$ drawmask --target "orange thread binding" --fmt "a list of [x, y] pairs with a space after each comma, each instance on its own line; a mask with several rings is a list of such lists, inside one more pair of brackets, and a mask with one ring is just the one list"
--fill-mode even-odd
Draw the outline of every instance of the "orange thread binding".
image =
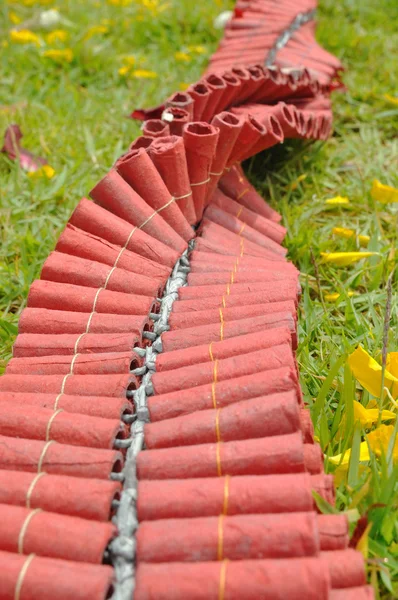
[[224, 600], [225, 596], [226, 578], [227, 565], [229, 561], [227, 560], [223, 560], [221, 566], [220, 575], [218, 600]]
[[223, 506], [223, 514], [226, 515], [228, 511], [229, 493], [230, 475], [226, 475], [224, 485]]
[[223, 561], [223, 532], [224, 518], [225, 518], [223, 514], [220, 514], [218, 520], [218, 535], [217, 556], [217, 560], [221, 561], [222, 559]]
[[19, 573], [16, 584], [14, 595], [14, 600], [20, 600], [21, 592], [24, 580], [29, 567], [36, 555], [32, 553], [28, 556], [27, 557]]
[[218, 361], [217, 358], [214, 362], [213, 369], [213, 373], [212, 392], [212, 396], [213, 408], [215, 409], [217, 408], [216, 389], [217, 380], [218, 372]]
[[221, 455], [221, 442], [217, 442], [216, 447], [216, 460], [217, 470], [217, 474], [220, 478], [222, 476], [222, 472]]

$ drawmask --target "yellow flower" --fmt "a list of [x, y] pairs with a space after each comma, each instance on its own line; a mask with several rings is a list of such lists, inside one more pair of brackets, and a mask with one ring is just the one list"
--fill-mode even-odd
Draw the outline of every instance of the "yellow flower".
[[187, 47], [188, 51], [194, 53], [199, 54], [203, 54], [206, 52], [206, 48], [204, 46], [198, 45], [191, 45]]
[[350, 229], [341, 227], [334, 227], [332, 231], [336, 235], [343, 238], [348, 239], [355, 237], [357, 238], [361, 246], [366, 247], [370, 241], [370, 237], [366, 235], [357, 235], [355, 231], [355, 230]]
[[86, 41], [88, 40], [95, 35], [100, 34], [104, 34], [108, 32], [109, 30], [107, 26], [105, 25], [97, 25], [99, 26], [94, 26], [89, 28], [86, 33], [83, 39]]
[[127, 6], [131, 5], [133, 0], [107, 0], [108, 2], [108, 4], [115, 6]]
[[[337, 292], [333, 293], [325, 294], [324, 297], [325, 301], [332, 302], [334, 302], [338, 300], [341, 296], [341, 294]], [[354, 296], [355, 293], [352, 291], [348, 291], [347, 294], [348, 297], [350, 297]]]
[[[360, 403], [354, 400], [354, 417], [355, 421], [359, 420], [361, 424], [364, 428], [367, 428], [378, 421], [380, 411], [376, 408], [366, 408]], [[392, 411], [386, 410], [381, 410], [381, 421], [396, 420], [396, 415]]]
[[348, 198], [347, 197], [335, 196], [337, 197], [330, 198], [325, 200], [325, 204], [332, 205], [339, 205], [348, 204], [350, 203]]
[[14, 24], [19, 24], [21, 21], [21, 19], [15, 12], [11, 11], [9, 13], [9, 17], [10, 21]]
[[157, 78], [157, 73], [153, 71], [140, 69], [135, 70], [131, 71], [131, 75], [136, 78], [143, 79], [150, 79]]
[[71, 63], [73, 59], [73, 51], [69, 47], [64, 49], [55, 49], [47, 50], [43, 52], [43, 57], [49, 58], [55, 61], [60, 63], [65, 62]]
[[56, 29], [48, 34], [46, 37], [46, 41], [48, 45], [53, 45], [58, 42], [65, 42], [67, 39], [69, 35], [67, 31], [59, 29]]
[[34, 44], [37, 46], [41, 46], [42, 44], [40, 37], [33, 32], [27, 29], [23, 29], [18, 31], [14, 30], [10, 30], [10, 38], [12, 42], [23, 44]]
[[49, 179], [52, 179], [55, 174], [55, 170], [49, 165], [43, 165], [42, 167], [35, 171], [28, 172], [27, 174], [30, 178], [37, 179], [35, 178], [45, 177]]
[[[348, 364], [355, 377], [364, 388], [375, 397], [380, 397], [381, 393], [382, 377], [382, 367], [360, 346], [348, 357]], [[384, 386], [388, 388], [395, 399], [398, 395], [398, 352], [392, 352], [387, 355], [387, 359], [386, 368], [384, 374]]]
[[384, 99], [393, 104], [398, 105], [398, 97], [393, 96], [389, 94], [384, 94], [383, 97]]
[[184, 62], [189, 62], [191, 61], [191, 57], [186, 53], [179, 51], [177, 52], [175, 52], [174, 56], [177, 61]]
[[379, 254], [375, 252], [334, 252], [326, 253], [322, 252], [321, 254], [323, 263], [328, 263], [333, 264], [337, 266], [346, 266], [354, 263], [364, 258], [367, 258], [374, 255]]
[[124, 76], [125, 76], [129, 73], [130, 69], [130, 67], [126, 66], [124, 66], [118, 69], [118, 71], [119, 75]]
[[[391, 438], [394, 433], [394, 426], [390, 425], [382, 425], [366, 435], [368, 440], [360, 443], [359, 462], [368, 462], [370, 459], [369, 447], [376, 456], [387, 455], [389, 443]], [[329, 460], [332, 464], [337, 465], [344, 471], [348, 466], [351, 453], [351, 449], [348, 449], [343, 455], [339, 454], [329, 458]], [[393, 451], [393, 459], [395, 463], [398, 459], [398, 436], [395, 440]]]
[[398, 203], [398, 189], [381, 183], [380, 181], [374, 179], [371, 190], [371, 195], [373, 199], [383, 203]]

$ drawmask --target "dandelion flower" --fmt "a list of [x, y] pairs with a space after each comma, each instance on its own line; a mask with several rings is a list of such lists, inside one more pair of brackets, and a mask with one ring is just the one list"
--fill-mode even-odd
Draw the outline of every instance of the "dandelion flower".
[[348, 198], [347, 197], [335, 196], [337, 197], [330, 198], [325, 200], [325, 204], [332, 205], [341, 205], [348, 204], [350, 203]]
[[42, 42], [39, 36], [33, 32], [27, 29], [22, 29], [18, 31], [14, 30], [10, 30], [10, 37], [11, 41], [15, 43], [26, 44], [33, 44], [37, 46], [41, 46]]
[[47, 50], [43, 52], [43, 57], [49, 58], [59, 63], [68, 62], [66, 63], [71, 63], [73, 59], [73, 51], [69, 47], [64, 49], [55, 49]]
[[357, 238], [359, 242], [362, 247], [366, 247], [370, 241], [370, 237], [366, 235], [357, 235], [355, 230], [350, 229], [342, 227], [334, 227], [332, 231], [336, 236], [348, 239], [355, 237]]
[[372, 186], [371, 191], [371, 195], [373, 199], [382, 203], [398, 203], [398, 189], [384, 184], [377, 180], [374, 180]]

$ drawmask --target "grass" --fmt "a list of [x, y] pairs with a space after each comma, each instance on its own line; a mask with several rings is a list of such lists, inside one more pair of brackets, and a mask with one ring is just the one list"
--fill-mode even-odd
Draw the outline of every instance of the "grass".
[[[298, 354], [305, 401], [310, 405], [318, 438], [327, 458], [352, 447], [352, 456], [347, 473], [339, 473], [337, 506], [349, 515], [354, 529], [360, 515], [371, 523], [368, 543], [369, 575], [379, 598], [398, 598], [397, 472], [390, 457], [372, 458], [369, 468], [359, 464], [359, 445], [367, 433], [353, 421], [353, 399], [368, 407], [369, 394], [361, 389], [347, 366], [347, 357], [360, 342], [374, 358], [380, 355], [383, 339], [387, 279], [396, 266], [397, 212], [393, 205], [382, 205], [371, 199], [370, 190], [373, 178], [396, 186], [398, 106], [385, 100], [384, 94], [397, 95], [398, 76], [394, 53], [398, 43], [396, 0], [320, 0], [318, 40], [345, 62], [347, 93], [334, 95], [335, 129], [332, 139], [325, 143], [305, 144], [292, 140], [246, 164], [249, 174], [260, 190], [282, 212], [288, 231], [289, 254], [302, 271], [303, 295], [299, 325], [300, 343]], [[40, 10], [39, 2], [6, 2], [0, 9], [4, 37], [2, 51], [2, 98], [0, 102], [0, 132], [10, 123], [17, 122], [24, 133], [24, 147], [47, 158], [56, 173], [52, 179], [32, 179], [0, 154], [0, 310], [4, 311], [0, 324], [0, 371], [10, 356], [17, 323], [31, 281], [39, 275], [41, 264], [51, 250], [72, 209], [140, 131], [138, 125], [125, 117], [133, 107], [155, 105], [173, 91], [198, 78], [220, 34], [212, 26], [214, 16], [229, 6], [229, 1], [204, 0], [195, 4], [174, 0], [141, 0], [122, 7], [110, 2], [59, 0], [56, 7], [71, 23], [56, 26], [68, 32], [69, 40], [39, 47], [9, 43], [8, 32], [16, 18], [27, 19]], [[379, 254], [349, 267], [339, 268], [321, 263], [321, 252], [356, 250], [356, 240], [340, 240], [331, 233], [334, 226], [351, 228], [370, 236], [369, 249]], [[73, 49], [73, 61], [59, 65], [41, 54], [51, 47]], [[388, 340], [388, 351], [397, 350], [396, 273], [393, 282], [394, 300]], [[325, 206], [324, 199], [338, 195], [349, 197], [351, 203], [344, 207]], [[133, 70], [154, 70], [157, 78], [136, 79]], [[127, 76], [118, 73], [131, 56], [135, 58]], [[90, 28], [99, 25], [107, 29], [88, 38]], [[327, 293], [341, 293], [337, 302], [328, 302]], [[336, 469], [327, 459], [326, 466], [331, 472]], [[41, 39], [46, 40], [46, 33], [40, 30]]]

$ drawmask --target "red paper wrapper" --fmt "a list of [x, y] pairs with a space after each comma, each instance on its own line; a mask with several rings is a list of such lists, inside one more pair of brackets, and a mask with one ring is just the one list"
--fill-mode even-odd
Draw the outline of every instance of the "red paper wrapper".
[[262, 135], [254, 145], [250, 147], [246, 153], [242, 157], [242, 161], [261, 152], [266, 149], [284, 141], [284, 134], [278, 120], [272, 115], [266, 115], [262, 120], [262, 124], [264, 125], [266, 130], [264, 135]]
[[121, 374], [93, 375], [71, 375], [66, 378], [62, 375], [48, 375], [44, 376], [28, 375], [7, 375], [0, 377], [0, 391], [4, 392], [45, 393], [64, 393], [72, 395], [92, 396], [125, 397], [127, 390], [135, 390], [138, 386], [138, 382], [136, 377], [132, 375]]
[[[216, 254], [222, 257], [234, 257], [236, 262], [237, 258], [256, 258], [282, 264], [286, 261], [285, 257], [281, 256], [269, 251], [258, 250], [259, 247], [249, 242], [221, 227], [205, 219], [201, 222], [206, 226], [202, 231], [207, 239], [201, 237], [195, 238], [194, 245], [195, 250], [203, 254]], [[222, 246], [218, 238], [223, 229], [225, 233], [224, 238], [224, 244]]]
[[114, 315], [106, 314], [70, 312], [59, 310], [52, 310], [37, 308], [25, 308], [22, 313], [19, 322], [19, 333], [56, 334], [62, 334], [81, 333], [90, 331], [92, 333], [130, 333], [141, 338], [145, 327], [148, 329], [149, 321], [145, 316]]
[[175, 201], [190, 225], [196, 223], [196, 218], [189, 178], [184, 145], [182, 138], [177, 136], [170, 136], [158, 139], [151, 147], [150, 156], [155, 166], [159, 172], [165, 183], [171, 196], [180, 199]]
[[160, 119], [149, 119], [143, 123], [142, 132], [144, 137], [158, 138], [159, 137], [170, 135], [170, 130], [168, 124]]
[[129, 116], [133, 119], [141, 121], [145, 121], [145, 120], [161, 118], [162, 113], [164, 109], [164, 104], [159, 105], [150, 109], [141, 109], [139, 108], [134, 110]]
[[[276, 328], [268, 332], [266, 336], [261, 333], [256, 333], [244, 335], [218, 342], [214, 342], [211, 347], [211, 352], [214, 359], [224, 359], [233, 356], [238, 357], [257, 350], [271, 348], [280, 344], [291, 344], [291, 335], [288, 328]], [[209, 349], [209, 344], [203, 345], [171, 352], [163, 352], [158, 355], [156, 359], [156, 372], [160, 373], [171, 370], [190, 365], [194, 365], [211, 361]], [[176, 302], [175, 306], [185, 304]]]
[[[139, 481], [138, 488], [137, 513], [139, 521], [144, 521], [173, 518], [217, 516], [224, 512], [229, 515], [246, 514], [260, 514], [291, 513], [311, 511], [316, 509], [312, 494], [313, 490], [319, 493], [328, 501], [334, 500], [332, 476], [322, 475], [310, 476], [307, 472], [283, 475], [219, 477], [178, 480], [150, 481]], [[224, 501], [227, 494], [228, 502]], [[326, 485], [321, 487], [324, 480]]]
[[164, 286], [157, 281], [143, 275], [138, 275], [119, 268], [112, 269], [107, 265], [94, 261], [84, 259], [59, 252], [52, 252], [44, 262], [41, 274], [41, 278], [45, 280], [97, 288], [105, 287], [110, 290], [125, 293], [132, 293], [155, 297], [161, 295]]
[[63, 444], [96, 448], [111, 449], [116, 439], [122, 439], [126, 437], [126, 431], [121, 425], [120, 421], [70, 413], [61, 409], [55, 411], [45, 408], [13, 406], [12, 402], [1, 402], [2, 410], [0, 414], [0, 435], [11, 437], [19, 437], [27, 439], [49, 441], [50, 439]]
[[193, 201], [198, 222], [202, 217], [206, 196], [210, 170], [215, 153], [218, 140], [218, 129], [204, 122], [193, 122], [185, 126], [183, 133], [183, 139], [185, 147], [189, 175], [192, 192]]
[[0, 151], [6, 153], [11, 160], [18, 161], [23, 170], [30, 172], [34, 172], [41, 168], [43, 165], [47, 164], [47, 160], [33, 154], [21, 146], [20, 141], [23, 136], [19, 126], [16, 124], [12, 124], [7, 127], [4, 138], [4, 144]]
[[[154, 210], [158, 212], [165, 221], [187, 242], [194, 237], [194, 232], [178, 207], [177, 203], [170, 193], [157, 170], [146, 151], [142, 148], [130, 152], [118, 166], [118, 171], [133, 189], [137, 191], [140, 195]], [[184, 245], [180, 243], [180, 253], [185, 249]]]
[[206, 251], [201, 251], [197, 249], [190, 252], [190, 272], [228, 271], [230, 272], [235, 270], [252, 271], [266, 271], [274, 269], [289, 271], [293, 273], [299, 273], [293, 264], [282, 259], [274, 260], [270, 260], [266, 258], [245, 255], [223, 254], [212, 252], [207, 247]]
[[189, 93], [181, 92], [175, 92], [166, 102], [166, 107], [172, 106], [178, 108], [185, 110], [189, 113], [190, 121], [194, 120], [193, 119], [194, 109], [194, 101]]
[[267, 282], [259, 281], [229, 284], [227, 282], [222, 284], [189, 286], [185, 287], [179, 289], [179, 300], [183, 301], [203, 299], [204, 301], [208, 298], [213, 296], [219, 298], [219, 302], [225, 295], [225, 302], [229, 302], [230, 306], [233, 306], [233, 297], [237, 296], [253, 294], [253, 298], [260, 304], [270, 302], [279, 302], [285, 300], [293, 300], [297, 303], [299, 289], [296, 281], [291, 279], [280, 280], [276, 282]]
[[59, 444], [53, 441], [47, 442], [6, 437], [0, 435], [0, 468], [5, 470], [14, 471], [34, 472], [38, 473], [43, 471], [50, 474], [66, 475], [82, 478], [109, 479], [111, 473], [120, 473], [123, 466], [122, 454], [114, 450], [104, 450]]
[[202, 115], [208, 101], [211, 95], [211, 92], [209, 88], [204, 82], [199, 82], [191, 85], [188, 89], [187, 92], [192, 98], [194, 102], [193, 115], [193, 120], [197, 121], [201, 120]]
[[112, 501], [120, 497], [121, 484], [117, 482], [92, 479], [86, 481], [83, 486], [80, 478], [52, 475], [44, 473], [38, 474], [0, 470], [0, 503], [4, 504], [24, 507], [32, 509], [40, 508], [45, 511], [99, 521], [109, 521], [113, 513]]
[[231, 104], [233, 104], [235, 100], [238, 95], [241, 88], [241, 84], [237, 76], [231, 71], [223, 71], [219, 75], [226, 85], [226, 89], [219, 102], [216, 108], [215, 113], [229, 108]]
[[342, 550], [348, 547], [349, 541], [349, 523], [346, 515], [342, 514], [341, 515], [335, 514], [324, 514], [318, 516], [318, 521], [321, 549], [329, 551]]
[[135, 369], [141, 365], [142, 361], [134, 351], [121, 353], [85, 354], [79, 354], [75, 356], [56, 355], [41, 357], [12, 358], [7, 365], [6, 370], [6, 374], [20, 374], [41, 375], [66, 374], [70, 373], [72, 368], [74, 374], [78, 375], [91, 374], [105, 374], [126, 373]]
[[[5, 505], [0, 505], [0, 550], [22, 554], [34, 554], [53, 558], [70, 559], [88, 563], [100, 563], [107, 545], [116, 534], [116, 527], [110, 523], [100, 523], [88, 520], [46, 512], [39, 509], [31, 510], [24, 507]], [[75, 544], [78, 538], [80, 544]]]
[[42, 600], [87, 600], [95, 599], [102, 600], [108, 598], [113, 588], [112, 584], [114, 572], [110, 566], [88, 564], [40, 557], [33, 555], [27, 556], [4, 552], [0, 552], [0, 560], [4, 570], [0, 587], [1, 596], [3, 600], [16, 600], [15, 591], [20, 581], [19, 600], [32, 600], [38, 598]]
[[163, 111], [162, 115], [162, 119], [169, 123], [170, 133], [171, 135], [182, 136], [185, 125], [191, 121], [190, 112], [184, 109], [176, 107], [168, 107]]
[[[229, 600], [329, 600], [330, 578], [322, 560], [315, 558], [298, 558], [282, 560], [253, 560], [230, 562], [218, 561], [202, 563], [179, 563], [153, 564], [139, 563], [136, 574], [135, 600], [207, 600], [218, 598]], [[173, 586], [165, 585], [165, 581], [173, 581]]]
[[[226, 380], [264, 371], [285, 367], [295, 368], [295, 362], [290, 343], [258, 350], [246, 354], [244, 358], [240, 356], [233, 356], [215, 361], [182, 367], [171, 372], [154, 373], [151, 380], [155, 394], [163, 394], [179, 390], [186, 389], [213, 382], [217, 383]], [[211, 347], [207, 351], [214, 358]]]
[[363, 586], [359, 587], [349, 588], [338, 590], [332, 590], [330, 596], [330, 600], [374, 600], [375, 597], [373, 587], [369, 585], [370, 586]]
[[[287, 435], [250, 440], [236, 441], [214, 444], [205, 444], [184, 447], [183, 452], [178, 448], [159, 449], [143, 451], [137, 456], [137, 474], [139, 479], [183, 479], [197, 477], [215, 477], [223, 475], [263, 475], [308, 472], [307, 453], [303, 449], [313, 449], [313, 445], [304, 445], [302, 441], [301, 432]], [[322, 454], [319, 448], [319, 469], [321, 469]], [[310, 457], [312, 471], [312, 453]]]
[[219, 129], [219, 136], [215, 153], [210, 170], [210, 181], [208, 186], [207, 195], [209, 199], [212, 198], [214, 191], [221, 176], [222, 176], [232, 149], [243, 126], [243, 120], [228, 112], [221, 112], [212, 119], [212, 125]]
[[227, 90], [226, 82], [219, 76], [214, 74], [211, 74], [204, 77], [203, 81], [210, 91], [210, 96], [202, 113], [201, 118], [202, 121], [211, 121], [213, 117], [216, 113], [218, 108], [221, 104], [222, 99], [225, 94]]
[[281, 221], [281, 216], [273, 209], [265, 201], [248, 181], [242, 172], [234, 165], [230, 170], [223, 175], [219, 183], [219, 186], [224, 193], [244, 206], [257, 213], [276, 222]]
[[[102, 179], [90, 192], [90, 196], [100, 205], [131, 224], [139, 228], [144, 232], [165, 244], [180, 254], [185, 250], [186, 244], [173, 228], [166, 224], [161, 215], [156, 212], [144, 199], [140, 197], [128, 183], [113, 169], [106, 175]], [[130, 153], [145, 152], [141, 147], [139, 150], [131, 150]]]
[[121, 248], [75, 227], [68, 223], [65, 229], [61, 234], [56, 245], [56, 250], [60, 252], [78, 257], [95, 261], [106, 264], [112, 267], [116, 266], [121, 269], [157, 280], [160, 284], [164, 285], [171, 272], [170, 268], [140, 256], [126, 249], [120, 254]]
[[282, 242], [286, 234], [286, 229], [277, 223], [263, 217], [244, 207], [224, 194], [220, 189], [217, 189], [211, 198], [211, 203], [214, 204], [224, 211], [233, 215], [260, 233], [272, 239], [279, 244]]
[[300, 410], [297, 400], [297, 394], [293, 391], [286, 393], [260, 397], [233, 404], [222, 409], [210, 409], [172, 419], [151, 423], [145, 425], [145, 444], [148, 449], [182, 446], [216, 442], [220, 439], [227, 441], [251, 439], [293, 433], [301, 429]]
[[122, 415], [133, 413], [133, 405], [125, 398], [118, 398], [103, 396], [82, 396], [63, 394], [58, 394], [0, 392], [0, 408], [3, 403], [11, 402], [16, 406], [30, 406], [38, 408], [47, 408], [53, 411], [61, 408], [65, 411], [72, 413], [82, 414], [90, 416], [101, 417], [105, 419], [121, 419]]
[[295, 557], [316, 556], [319, 552], [319, 539], [315, 512], [262, 515], [243, 515], [208, 517], [181, 520], [169, 519], [141, 523], [137, 533], [137, 560], [146, 563], [198, 562], [224, 560], [264, 559], [271, 558], [279, 559]]
[[366, 583], [366, 579], [363, 555], [353, 549], [346, 549], [324, 552], [322, 552], [321, 557], [328, 565], [331, 578], [331, 588], [346, 588], [364, 586]]
[[265, 135], [266, 131], [265, 126], [251, 115], [247, 114], [238, 137], [228, 159], [228, 166], [240, 161], [245, 155], [248, 149], [255, 145], [261, 137]]
[[222, 210], [213, 204], [211, 204], [206, 210], [205, 217], [211, 221], [223, 227], [245, 239], [265, 248], [269, 251], [285, 256], [286, 252], [279, 244], [272, 239], [260, 233], [233, 215]]
[[13, 349], [13, 353], [14, 357], [36, 357], [52, 355], [75, 355], [77, 350], [82, 354], [100, 353], [109, 352], [124, 352], [129, 351], [136, 346], [140, 345], [140, 340], [136, 335], [126, 334], [92, 334], [88, 333], [83, 336], [74, 334], [53, 335], [29, 334], [21, 334], [17, 336]]
[[[116, 245], [123, 247], [135, 253], [150, 259], [160, 264], [170, 267], [174, 266], [179, 257], [179, 253], [166, 245], [166, 241], [169, 237], [170, 230], [173, 237], [177, 235], [157, 214], [145, 227], [146, 232], [148, 226], [150, 230], [147, 234], [141, 229], [135, 228], [123, 218], [117, 216], [84, 198], [80, 202], [71, 216], [70, 223], [83, 230], [100, 237]], [[122, 214], [128, 213], [133, 219], [134, 213], [134, 209], [126, 211]], [[163, 243], [155, 236], [156, 230], [160, 239], [165, 238]], [[156, 229], [152, 227], [155, 221]], [[131, 188], [120, 178], [127, 187]], [[109, 190], [110, 196], [113, 190]]]
[[[154, 136], [142, 135], [144, 136], [140, 136], [130, 144], [129, 149], [130, 150], [135, 150], [141, 148], [147, 149], [150, 147], [154, 140]], [[116, 161], [115, 166], [119, 164], [120, 158]]]
[[34, 280], [30, 287], [27, 304], [30, 307], [56, 310], [61, 308], [66, 311], [70, 311], [91, 313], [95, 302], [95, 309], [97, 313], [129, 315], [146, 315], [158, 312], [159, 306], [153, 298], [140, 295], [128, 294], [103, 289], [99, 290], [88, 287], [42, 280]]

